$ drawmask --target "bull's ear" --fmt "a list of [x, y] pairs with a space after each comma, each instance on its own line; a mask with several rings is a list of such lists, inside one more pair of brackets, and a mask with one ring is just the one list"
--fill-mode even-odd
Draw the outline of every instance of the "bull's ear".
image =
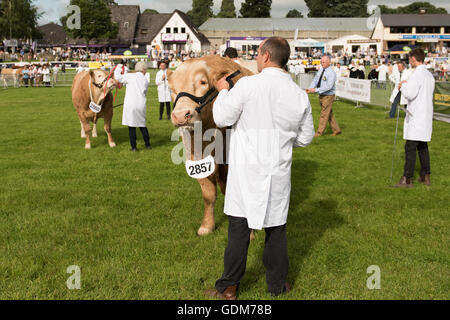
[[90, 77], [94, 78], [95, 74], [94, 75], [94, 70], [89, 70], [89, 73]]

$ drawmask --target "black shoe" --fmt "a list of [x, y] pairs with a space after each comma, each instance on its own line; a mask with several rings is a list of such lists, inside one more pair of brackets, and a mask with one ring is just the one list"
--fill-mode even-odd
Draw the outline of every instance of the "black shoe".
[[131, 148], [130, 151], [133, 152], [137, 152], [138, 151], [137, 148]]
[[276, 296], [283, 295], [289, 293], [291, 289], [289, 284], [287, 281], [283, 287], [282, 291], [278, 293], [271, 292], [271, 295], [274, 297], [278, 297]]
[[148, 150], [152, 149], [151, 145], [147, 145], [146, 148]]

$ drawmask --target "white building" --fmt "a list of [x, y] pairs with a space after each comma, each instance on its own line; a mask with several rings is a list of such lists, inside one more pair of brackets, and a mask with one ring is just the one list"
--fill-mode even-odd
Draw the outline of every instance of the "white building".
[[198, 32], [187, 15], [179, 10], [175, 10], [172, 14], [141, 14], [139, 18], [135, 42], [137, 46], [141, 47], [145, 46], [148, 53], [151, 49], [164, 50], [182, 51], [180, 50], [199, 52], [208, 50], [210, 46], [210, 42], [202, 33]]

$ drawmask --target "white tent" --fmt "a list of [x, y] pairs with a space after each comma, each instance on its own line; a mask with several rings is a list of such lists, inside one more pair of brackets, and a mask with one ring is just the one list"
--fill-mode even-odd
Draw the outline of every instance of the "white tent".
[[294, 44], [295, 47], [309, 48], [320, 47], [324, 47], [325, 45], [324, 43], [310, 38], [307, 39], [297, 40]]
[[378, 53], [381, 49], [381, 43], [359, 35], [355, 34], [341, 37], [337, 39], [329, 41], [325, 45], [325, 50], [328, 52], [336, 52], [340, 50], [344, 53], [346, 52], [349, 53], [355, 52], [358, 48], [363, 49], [368, 51], [370, 48], [370, 46], [376, 46]]

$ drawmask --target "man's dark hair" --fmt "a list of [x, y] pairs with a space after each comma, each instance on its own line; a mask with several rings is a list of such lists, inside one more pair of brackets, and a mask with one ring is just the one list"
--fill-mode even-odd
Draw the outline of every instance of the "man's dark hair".
[[270, 61], [276, 64], [282, 68], [286, 66], [290, 56], [290, 48], [289, 44], [285, 38], [279, 37], [271, 37], [266, 39], [261, 48], [261, 54], [268, 52], [270, 57]]
[[228, 57], [232, 59], [234, 59], [238, 57], [238, 53], [236, 49], [232, 47], [228, 47], [225, 51], [224, 53], [224, 57]]
[[421, 62], [423, 63], [425, 59], [425, 54], [423, 49], [421, 48], [416, 48], [411, 51], [410, 50], [409, 56], [410, 58], [413, 57], [419, 62]]

